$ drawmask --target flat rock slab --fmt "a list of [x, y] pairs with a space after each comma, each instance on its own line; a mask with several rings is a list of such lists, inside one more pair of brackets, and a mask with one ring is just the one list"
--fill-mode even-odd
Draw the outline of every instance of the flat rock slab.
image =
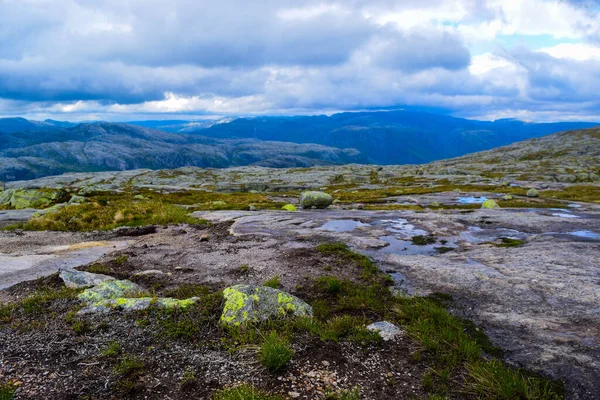
[[94, 242], [83, 242], [66, 245], [44, 246], [34, 250], [28, 250], [10, 253], [0, 253], [0, 290], [21, 282], [31, 280], [50, 275], [62, 269], [70, 269], [91, 263], [112, 252], [126, 248], [130, 244], [126, 241], [114, 241]]
[[[507, 358], [514, 363], [568, 382], [567, 389], [572, 398], [600, 398], [600, 388], [597, 384], [600, 368], [600, 296], [598, 268], [600, 264], [600, 213], [593, 204], [582, 208], [546, 209], [513, 209], [477, 210], [466, 212], [451, 210], [419, 212], [403, 211], [331, 210], [306, 210], [285, 214], [267, 211], [248, 213], [215, 213], [207, 216], [216, 220], [233, 222], [230, 228], [232, 235], [244, 237], [260, 236], [289, 243], [313, 240], [342, 242], [371, 257], [396, 280], [399, 289], [414, 294], [425, 295], [436, 291], [452, 295], [462, 315], [483, 326], [494, 343], [507, 350]], [[417, 246], [411, 239], [419, 235], [433, 235], [435, 243]], [[520, 239], [524, 244], [514, 247], [500, 247], [502, 238]], [[207, 213], [196, 213], [203, 218]]]

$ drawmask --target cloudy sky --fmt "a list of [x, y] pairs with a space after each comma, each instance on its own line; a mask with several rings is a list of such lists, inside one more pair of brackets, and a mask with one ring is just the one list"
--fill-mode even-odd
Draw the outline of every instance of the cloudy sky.
[[395, 109], [410, 106], [429, 108], [459, 116], [484, 119], [513, 118], [537, 121], [562, 120], [600, 120], [600, 3], [596, 0], [345, 0], [341, 1], [279, 0], [0, 0], [0, 116], [22, 116], [38, 119], [86, 120], [179, 119], [252, 114], [282, 115], [329, 113], [342, 110]]

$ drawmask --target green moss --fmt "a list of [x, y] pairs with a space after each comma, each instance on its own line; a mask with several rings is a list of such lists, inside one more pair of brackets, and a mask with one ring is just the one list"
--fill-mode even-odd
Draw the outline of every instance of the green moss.
[[433, 244], [437, 242], [437, 240], [434, 236], [430, 235], [425, 236], [423, 235], [412, 236], [411, 240], [414, 245], [424, 246], [425, 245]]
[[501, 242], [502, 243], [496, 245], [499, 247], [517, 247], [521, 246], [525, 244], [525, 241], [518, 239], [510, 238], [502, 237], [504, 238], [500, 238]]

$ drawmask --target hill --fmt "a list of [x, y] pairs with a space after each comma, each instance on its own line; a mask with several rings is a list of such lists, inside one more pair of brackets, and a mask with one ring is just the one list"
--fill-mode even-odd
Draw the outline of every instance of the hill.
[[513, 179], [535, 181], [555, 181], [568, 183], [579, 182], [600, 181], [600, 127], [587, 129], [561, 132], [544, 137], [529, 140], [490, 150], [452, 159], [432, 163], [424, 167], [425, 173], [459, 175], [479, 175], [491, 177], [504, 177], [509, 180]]
[[316, 165], [345, 164], [365, 161], [356, 150], [332, 148], [321, 145], [261, 141], [254, 139], [217, 139], [196, 135], [175, 134], [124, 124], [105, 123], [81, 124], [71, 127], [61, 127], [47, 123], [37, 123], [19, 119], [18, 124], [31, 127], [29, 131], [0, 133], [0, 181], [31, 179], [68, 172], [82, 172], [137, 169], [142, 168], [160, 169], [188, 166], [219, 167], [254, 165], [274, 167], [306, 167]]
[[316, 143], [337, 148], [355, 148], [367, 158], [369, 163], [382, 165], [399, 164], [418, 164], [460, 156], [566, 130], [589, 128], [598, 124], [592, 123], [569, 122], [559, 123], [528, 123], [516, 120], [478, 121], [418, 111], [405, 111], [340, 113], [329, 116], [274, 117], [242, 118], [226, 123], [216, 124], [194, 131], [205, 136], [220, 138], [249, 138], [300, 143]]

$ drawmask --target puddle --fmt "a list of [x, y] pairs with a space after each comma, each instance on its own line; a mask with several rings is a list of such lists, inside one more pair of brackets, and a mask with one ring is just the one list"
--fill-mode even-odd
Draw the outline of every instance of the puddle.
[[568, 204], [567, 206], [571, 208], [580, 208], [583, 207], [579, 204]]
[[555, 216], [563, 218], [581, 218], [578, 216], [573, 214], [565, 213], [552, 213], [553, 216]]
[[460, 204], [481, 204], [487, 200], [487, 197], [483, 196], [479, 197], [475, 197], [471, 196], [472, 197], [460, 197], [457, 202]]
[[524, 239], [529, 235], [514, 229], [502, 228], [485, 229], [475, 226], [468, 226], [466, 231], [461, 232], [459, 236], [461, 240], [463, 240], [475, 244], [479, 244], [494, 241], [502, 237], [517, 239]]
[[360, 227], [366, 226], [370, 226], [369, 224], [363, 223], [359, 221], [353, 220], [333, 220], [326, 223], [317, 229], [332, 232], [350, 232]]
[[386, 230], [392, 233], [402, 235], [408, 238], [409, 237], [423, 235], [427, 235], [428, 233], [427, 231], [417, 228], [413, 225], [409, 223], [407, 219], [399, 219], [397, 220], [381, 220], [380, 222], [386, 225]]
[[426, 245], [416, 245], [410, 240], [402, 240], [393, 235], [384, 236], [378, 238], [388, 244], [388, 246], [370, 252], [370, 255], [381, 254], [412, 255], [424, 255], [433, 256], [441, 253], [436, 248], [445, 247], [456, 247], [456, 242], [448, 240], [443, 245], [439, 240], [435, 243]]
[[595, 232], [585, 230], [583, 231], [576, 231], [570, 232], [567, 234], [574, 236], [589, 239], [593, 239], [600, 240], [600, 234]]

